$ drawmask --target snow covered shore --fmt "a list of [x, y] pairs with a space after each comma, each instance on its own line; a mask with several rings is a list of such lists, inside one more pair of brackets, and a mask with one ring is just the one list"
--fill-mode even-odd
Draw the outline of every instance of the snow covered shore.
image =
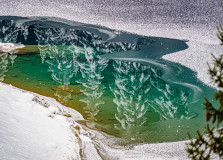
[[0, 136], [1, 134], [0, 143], [0, 159], [9, 160], [28, 160], [33, 159], [50, 160], [79, 159], [84, 159], [83, 153], [86, 159], [93, 156], [96, 159], [100, 159], [93, 145], [88, 145], [88, 148], [82, 146], [92, 142], [88, 136], [93, 134], [83, 130], [80, 125], [75, 122], [75, 120], [83, 120], [83, 117], [77, 112], [58, 103], [53, 99], [18, 89], [7, 84], [0, 83]]

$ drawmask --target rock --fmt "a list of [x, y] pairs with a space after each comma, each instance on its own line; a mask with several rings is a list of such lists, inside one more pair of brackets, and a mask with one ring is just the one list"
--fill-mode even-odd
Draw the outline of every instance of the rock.
[[64, 114], [64, 116], [68, 117], [72, 117], [72, 115], [70, 114]]
[[77, 130], [80, 130], [82, 128], [78, 125], [77, 124], [74, 128]]

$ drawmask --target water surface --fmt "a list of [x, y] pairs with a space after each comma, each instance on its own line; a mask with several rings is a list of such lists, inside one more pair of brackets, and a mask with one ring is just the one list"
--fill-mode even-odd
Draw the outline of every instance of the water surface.
[[17, 53], [0, 53], [0, 77], [2, 81], [24, 89], [55, 98], [59, 102], [80, 112], [87, 121], [79, 122], [88, 127], [126, 140], [130, 143], [179, 141], [187, 139], [187, 132], [190, 131], [194, 135], [197, 129], [202, 129], [204, 124], [204, 111], [201, 109], [204, 95], [211, 99], [215, 90], [205, 85], [198, 80], [195, 73], [189, 69], [178, 64], [160, 59], [164, 55], [183, 50], [188, 48], [187, 44], [182, 40], [154, 37], [148, 37], [117, 31], [102, 27], [74, 22], [68, 24], [47, 18], [0, 17], [0, 42], [20, 43], [26, 45], [26, 49], [22, 50]]

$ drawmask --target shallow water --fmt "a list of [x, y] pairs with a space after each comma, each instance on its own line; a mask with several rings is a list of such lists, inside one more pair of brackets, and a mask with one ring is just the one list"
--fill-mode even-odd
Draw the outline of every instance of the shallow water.
[[0, 42], [21, 43], [29, 47], [28, 51], [22, 51], [16, 53], [0, 54], [0, 78], [6, 83], [28, 90], [57, 99], [60, 103], [73, 108], [78, 111], [85, 117], [86, 121], [80, 123], [96, 130], [102, 131], [115, 136], [126, 140], [130, 143], [178, 141], [187, 139], [187, 132], [191, 131], [193, 136], [197, 129], [202, 129], [204, 124], [204, 111], [201, 109], [204, 95], [211, 99], [214, 92], [214, 89], [204, 85], [196, 78], [196, 74], [189, 69], [178, 64], [160, 59], [163, 55], [183, 50], [188, 48], [185, 42], [180, 40], [155, 37], [146, 37], [112, 30], [98, 26], [88, 25], [74, 22], [69, 24], [53, 21], [48, 18], [39, 18], [1, 17], [0, 26]]

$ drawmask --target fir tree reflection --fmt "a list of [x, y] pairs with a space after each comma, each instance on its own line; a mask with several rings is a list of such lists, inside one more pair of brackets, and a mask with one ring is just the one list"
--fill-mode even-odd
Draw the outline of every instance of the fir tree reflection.
[[[195, 114], [191, 113], [188, 108], [189, 94], [185, 91], [176, 87], [172, 86], [166, 82], [161, 78], [161, 71], [153, 67], [135, 62], [118, 61], [114, 61], [113, 65], [114, 69], [114, 73], [115, 81], [110, 85], [110, 89], [115, 97], [113, 101], [117, 106], [117, 112], [114, 117], [119, 121], [121, 128], [126, 129], [136, 126], [142, 126], [150, 123], [151, 119], [146, 115], [148, 111], [158, 113], [160, 120], [177, 119], [189, 119], [195, 116]], [[116, 125], [117, 128], [120, 125]]]

